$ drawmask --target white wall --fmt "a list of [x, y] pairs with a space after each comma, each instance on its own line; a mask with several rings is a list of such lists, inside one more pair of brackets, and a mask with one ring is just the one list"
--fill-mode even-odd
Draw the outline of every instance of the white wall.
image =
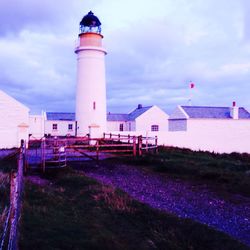
[[217, 152], [221, 153], [240, 152], [246, 152], [250, 153], [250, 120], [212, 119], [189, 119], [187, 125], [188, 126], [187, 131], [168, 132], [159, 134], [159, 143], [166, 145], [190, 148], [194, 150], [205, 150]]
[[[238, 152], [243, 153], [245, 152], [250, 153], [250, 120], [232, 120], [224, 119], [219, 120], [215, 119], [189, 119], [188, 122], [188, 131], [180, 131], [172, 132], [168, 131], [152, 132], [138, 131], [129, 133], [131, 135], [140, 135], [154, 137], [156, 134], [158, 137], [158, 141], [159, 145], [174, 146], [184, 148], [189, 148], [193, 150], [199, 150], [215, 152], [221, 153], [225, 153]], [[127, 132], [121, 133], [127, 135]]]
[[120, 125], [121, 124], [123, 124], [124, 130], [126, 129], [126, 123], [123, 121], [108, 121], [107, 124], [107, 131], [119, 131]]
[[[50, 134], [52, 136], [64, 136], [68, 135], [75, 136], [75, 121], [58, 121], [46, 120], [45, 123], [45, 134]], [[68, 130], [68, 124], [73, 124], [73, 128], [72, 130]], [[53, 130], [53, 124], [57, 124], [57, 130]]]
[[31, 137], [29, 138], [36, 139], [42, 139], [40, 138], [44, 137], [44, 130], [45, 118], [43, 114], [41, 115], [30, 115], [29, 118], [29, 134], [31, 134]]
[[22, 139], [27, 141], [28, 139], [29, 109], [25, 106], [7, 94], [0, 90], [0, 148], [5, 148], [20, 147], [20, 140]]
[[158, 107], [156, 106], [154, 106], [148, 110], [137, 118], [136, 119], [136, 131], [151, 131], [151, 126], [154, 125], [159, 125], [159, 131], [168, 131], [168, 118], [169, 116], [162, 110]]
[[[120, 129], [120, 124], [123, 124], [123, 127], [124, 131], [135, 131], [135, 122], [133, 121], [108, 121], [107, 124], [107, 130], [109, 133], [114, 131], [118, 131], [119, 133]], [[129, 125], [130, 123], [130, 127]]]

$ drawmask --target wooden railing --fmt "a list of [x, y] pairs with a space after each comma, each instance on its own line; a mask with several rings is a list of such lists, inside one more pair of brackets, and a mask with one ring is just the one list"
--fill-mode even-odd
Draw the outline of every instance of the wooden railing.
[[[66, 166], [66, 161], [71, 161], [78, 160], [83, 157], [99, 161], [101, 157], [105, 157], [117, 155], [124, 155], [141, 156], [145, 152], [154, 151], [152, 152], [157, 152], [157, 137], [148, 137], [128, 135], [114, 134], [110, 133], [108, 134], [104, 134], [102, 138], [76, 137], [68, 137], [58, 138], [60, 137], [43, 138], [39, 141], [33, 141], [35, 148], [33, 145], [33, 150], [36, 150], [36, 155], [40, 155], [40, 162], [41, 168], [43, 172], [49, 168], [61, 168]], [[32, 141], [29, 142], [30, 146], [32, 147]], [[29, 158], [27, 155], [27, 159]]]

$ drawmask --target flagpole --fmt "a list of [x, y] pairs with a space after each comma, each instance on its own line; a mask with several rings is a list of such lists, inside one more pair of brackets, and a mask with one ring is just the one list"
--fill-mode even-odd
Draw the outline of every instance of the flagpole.
[[191, 106], [192, 106], [193, 91], [194, 86], [195, 86], [193, 82], [190, 80], [189, 85], [189, 94], [188, 105]]

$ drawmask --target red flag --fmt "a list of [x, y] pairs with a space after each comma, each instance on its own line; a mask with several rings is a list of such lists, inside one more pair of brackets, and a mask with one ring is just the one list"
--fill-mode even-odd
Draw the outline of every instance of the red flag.
[[195, 86], [196, 85], [192, 82], [190, 82], [190, 88], [194, 88]]

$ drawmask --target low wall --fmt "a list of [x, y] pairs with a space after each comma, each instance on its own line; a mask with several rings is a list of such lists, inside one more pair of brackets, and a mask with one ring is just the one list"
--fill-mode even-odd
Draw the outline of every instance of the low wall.
[[116, 132], [112, 131], [115, 135], [116, 133], [128, 135], [158, 136], [158, 145], [174, 146], [184, 148], [189, 148], [193, 150], [199, 150], [222, 153], [229, 153], [234, 152], [245, 153], [250, 153], [250, 121], [230, 120], [202, 120], [204, 121], [198, 120], [200, 121], [189, 121], [188, 124], [187, 131], [180, 131], [172, 132], [168, 131], [164, 132], [147, 132], [143, 131], [131, 132]]

